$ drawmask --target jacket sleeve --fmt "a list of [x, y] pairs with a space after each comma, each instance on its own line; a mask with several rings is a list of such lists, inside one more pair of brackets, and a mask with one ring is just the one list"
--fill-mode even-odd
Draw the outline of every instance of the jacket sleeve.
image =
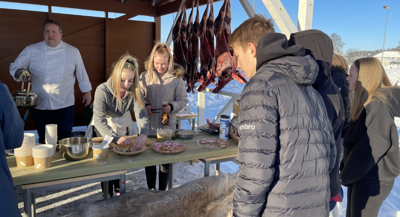
[[12, 98], [6, 85], [1, 83], [0, 84], [0, 95], [1, 99], [0, 108], [0, 123], [2, 132], [3, 139], [0, 143], [4, 142], [5, 149], [12, 149], [20, 147], [22, 144], [24, 136], [24, 123], [16, 107], [16, 105]]
[[[379, 161], [383, 156], [390, 148], [390, 144], [378, 131], [371, 127], [369, 127], [366, 132], [361, 138], [343, 161], [343, 168], [340, 175], [343, 185], [347, 186], [350, 184], [354, 183], [364, 177]], [[370, 139], [373, 135], [374, 142], [371, 142]]]
[[107, 102], [106, 95], [104, 88], [101, 87], [104, 85], [100, 85], [96, 88], [93, 105], [93, 118], [94, 124], [96, 128], [100, 133], [100, 134], [104, 136], [106, 135], [114, 137], [113, 141], [117, 141], [119, 138], [118, 134], [112, 130], [112, 128], [108, 125], [106, 117], [106, 106]]
[[365, 120], [366, 131], [350, 151], [348, 151], [347, 157], [343, 161], [343, 168], [341, 173], [342, 185], [348, 185], [354, 183], [362, 178], [375, 166], [391, 147], [390, 134], [391, 124], [387, 122], [393, 119], [387, 107], [380, 101], [376, 101], [366, 105], [366, 122]]
[[[147, 114], [147, 112], [145, 108], [141, 108], [139, 103], [135, 100], [134, 105], [134, 112], [136, 120], [139, 130], [139, 135], [148, 135], [149, 129], [149, 118]], [[143, 98], [142, 96], [142, 99], [144, 102]]]
[[18, 72], [19, 72], [23, 70], [27, 70], [29, 66], [30, 53], [30, 49], [29, 46], [22, 51], [14, 62], [10, 64], [10, 71], [9, 71], [14, 80], [18, 82], [20, 81], [18, 77], [15, 77], [17, 71]]
[[[275, 169], [274, 165], [276, 160], [276, 153], [278, 145], [278, 124], [279, 116], [276, 95], [270, 91], [267, 90], [262, 94], [255, 96], [249, 92], [243, 94], [241, 99], [239, 119], [239, 131], [240, 137], [239, 146], [239, 150], [237, 158], [240, 167], [236, 181], [236, 186], [233, 197], [233, 212], [234, 216], [259, 216], [266, 198], [267, 194], [274, 179]], [[268, 102], [268, 104], [264, 104], [261, 102]]]
[[174, 113], [177, 113], [185, 107], [188, 101], [187, 98], [187, 94], [184, 81], [180, 78], [177, 78], [177, 85], [175, 91], [174, 101], [173, 102], [169, 102], [173, 107], [173, 111], [170, 112]]
[[79, 85], [79, 87], [82, 93], [85, 93], [92, 90], [92, 87], [86, 70], [80, 53], [78, 49], [76, 49], [76, 56], [75, 54], [76, 60], [76, 77], [78, 81]]

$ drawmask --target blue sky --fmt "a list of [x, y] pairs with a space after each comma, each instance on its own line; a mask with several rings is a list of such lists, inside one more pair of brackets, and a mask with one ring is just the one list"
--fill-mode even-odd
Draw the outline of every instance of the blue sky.
[[[350, 48], [357, 48], [360, 50], [371, 50], [382, 49], [384, 35], [386, 15], [386, 9], [383, 8], [384, 5], [390, 6], [388, 17], [385, 44], [385, 48], [393, 48], [399, 46], [400, 36], [400, 0], [314, 0], [313, 28], [323, 31], [327, 34], [337, 33], [345, 44], [344, 51], [346, 51]], [[248, 17], [238, 0], [231, 0], [232, 14], [232, 28], [233, 30], [248, 18]], [[280, 0], [297, 27], [298, 0]], [[54, 7], [52, 9], [53, 13], [71, 13], [85, 15], [89, 16], [104, 17], [104, 13], [84, 10], [72, 10], [64, 8]], [[0, 8], [13, 8], [18, 7], [22, 9], [26, 9], [38, 11], [47, 11], [47, 6], [38, 6], [22, 4], [9, 3], [0, 1]], [[162, 17], [161, 41], [165, 41], [172, 25], [175, 14], [166, 15]], [[256, 13], [271, 17], [263, 3], [262, 0], [256, 0]], [[223, 2], [214, 2], [214, 14], [217, 15]], [[138, 16], [133, 20], [154, 21], [154, 18], [150, 17]], [[122, 14], [109, 13], [109, 17], [117, 17]], [[202, 15], [206, 6], [200, 6], [200, 14]], [[249, 0], [250, 4], [254, 6], [254, 0]], [[280, 32], [279, 28], [275, 26], [275, 31]], [[188, 17], [191, 10], [187, 10]]]

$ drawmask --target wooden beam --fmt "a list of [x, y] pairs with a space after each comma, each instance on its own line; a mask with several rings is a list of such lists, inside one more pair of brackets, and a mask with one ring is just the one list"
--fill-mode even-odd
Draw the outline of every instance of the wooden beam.
[[172, 26], [171, 27], [170, 31], [166, 40], [166, 44], [169, 46], [171, 45], [172, 41], [172, 35], [173, 29], [178, 19], [179, 15], [181, 12], [181, 10], [184, 3], [185, 5], [186, 0], [181, 0], [179, 9], [175, 18]]
[[157, 41], [161, 41], [161, 17], [155, 17], [155, 40]]
[[52, 14], [51, 5], [48, 5], [48, 19], [52, 19]]
[[256, 14], [252, 6], [251, 5], [248, 0], [239, 0], [242, 6], [249, 17], [249, 18], [253, 17]]
[[264, 4], [274, 20], [278, 27], [284, 35], [285, 34], [289, 39], [291, 33], [297, 32], [297, 29], [287, 12], [285, 8], [282, 4], [280, 0], [262, 0]]
[[157, 12], [156, 7], [151, 6], [149, 2], [127, 2], [123, 3], [118, 1], [100, 0], [56, 0], [58, 1], [50, 0], [6, 0], [9, 2], [23, 3], [44, 5], [48, 5], [55, 6], [72, 8], [81, 9], [103, 11], [110, 11], [118, 13], [125, 13], [127, 14], [132, 13], [140, 15], [153, 16], [157, 16]]
[[[181, 1], [177, 0], [176, 1], [160, 6], [157, 9], [157, 16], [162, 16], [168, 14], [177, 12], [181, 7]], [[199, 6], [207, 4], [208, 0], [199, 0]], [[188, 1], [186, 4], [186, 5], [188, 9], [192, 7], [192, 1]], [[214, 2], [223, 1], [221, 0], [214, 0]]]
[[171, 1], [169, 0], [158, 0], [156, 4], [157, 7], [168, 3]]
[[302, 30], [312, 29], [313, 14], [314, 0], [299, 0], [298, 17], [298, 25], [297, 27], [298, 31], [304, 31]]
[[107, 73], [110, 66], [109, 57], [110, 56], [109, 53], [110, 50], [109, 45], [109, 23], [108, 14], [106, 11], [105, 26], [105, 70], [106, 68], [104, 75], [104, 81], [106, 81]]

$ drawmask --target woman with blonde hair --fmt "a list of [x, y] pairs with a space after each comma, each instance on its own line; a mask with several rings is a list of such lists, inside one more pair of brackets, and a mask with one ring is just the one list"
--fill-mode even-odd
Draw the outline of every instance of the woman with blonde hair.
[[[187, 98], [187, 94], [184, 82], [182, 78], [184, 74], [183, 68], [177, 64], [174, 64], [171, 50], [167, 44], [157, 42], [154, 47], [148, 59], [145, 63], [146, 72], [142, 73], [140, 77], [141, 86], [141, 90], [144, 96], [144, 101], [147, 113], [149, 116], [149, 125], [151, 129], [149, 129], [149, 135], [156, 135], [155, 129], [161, 128], [164, 129], [176, 129], [176, 114], [185, 107], [188, 101]], [[169, 164], [160, 165], [159, 176], [159, 190], [166, 190], [168, 184], [169, 168]], [[157, 172], [156, 171], [156, 166], [145, 167], [146, 172], [147, 184], [149, 189], [155, 189]], [[169, 123], [165, 122], [161, 122], [164, 114], [169, 115]]]
[[344, 140], [344, 155], [341, 167], [341, 175], [342, 184], [348, 187], [347, 197], [348, 201], [346, 217], [376, 217], [382, 204], [389, 194], [394, 184], [394, 180], [400, 173], [400, 165], [397, 128], [394, 122], [394, 116], [400, 117], [400, 88], [392, 86], [379, 60], [372, 57], [357, 59], [351, 66], [349, 75], [347, 79], [350, 88], [353, 92], [351, 99], [351, 121], [348, 127]]
[[[139, 135], [136, 141], [133, 145], [136, 150], [140, 150], [145, 144], [149, 130], [148, 117], [144, 105], [144, 101], [140, 90], [139, 73], [139, 66], [136, 59], [129, 54], [125, 54], [119, 58], [119, 60], [113, 64], [110, 78], [105, 82], [99, 85], [96, 90], [94, 99], [93, 116], [94, 130], [98, 136], [112, 136], [114, 144], [120, 144], [131, 145], [131, 140], [125, 136], [128, 135], [136, 135], [137, 133], [136, 127], [133, 122], [130, 112], [134, 112], [139, 130]], [[111, 181], [109, 183], [109, 193], [111, 197], [113, 195], [112, 186], [116, 184], [116, 194], [119, 194], [119, 182]]]

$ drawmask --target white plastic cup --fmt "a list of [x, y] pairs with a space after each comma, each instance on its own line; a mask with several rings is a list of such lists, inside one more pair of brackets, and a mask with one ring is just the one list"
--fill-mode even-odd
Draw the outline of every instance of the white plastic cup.
[[57, 141], [57, 124], [47, 124], [45, 127], [45, 143], [48, 144], [53, 145], [53, 151], [57, 150], [56, 149]]

